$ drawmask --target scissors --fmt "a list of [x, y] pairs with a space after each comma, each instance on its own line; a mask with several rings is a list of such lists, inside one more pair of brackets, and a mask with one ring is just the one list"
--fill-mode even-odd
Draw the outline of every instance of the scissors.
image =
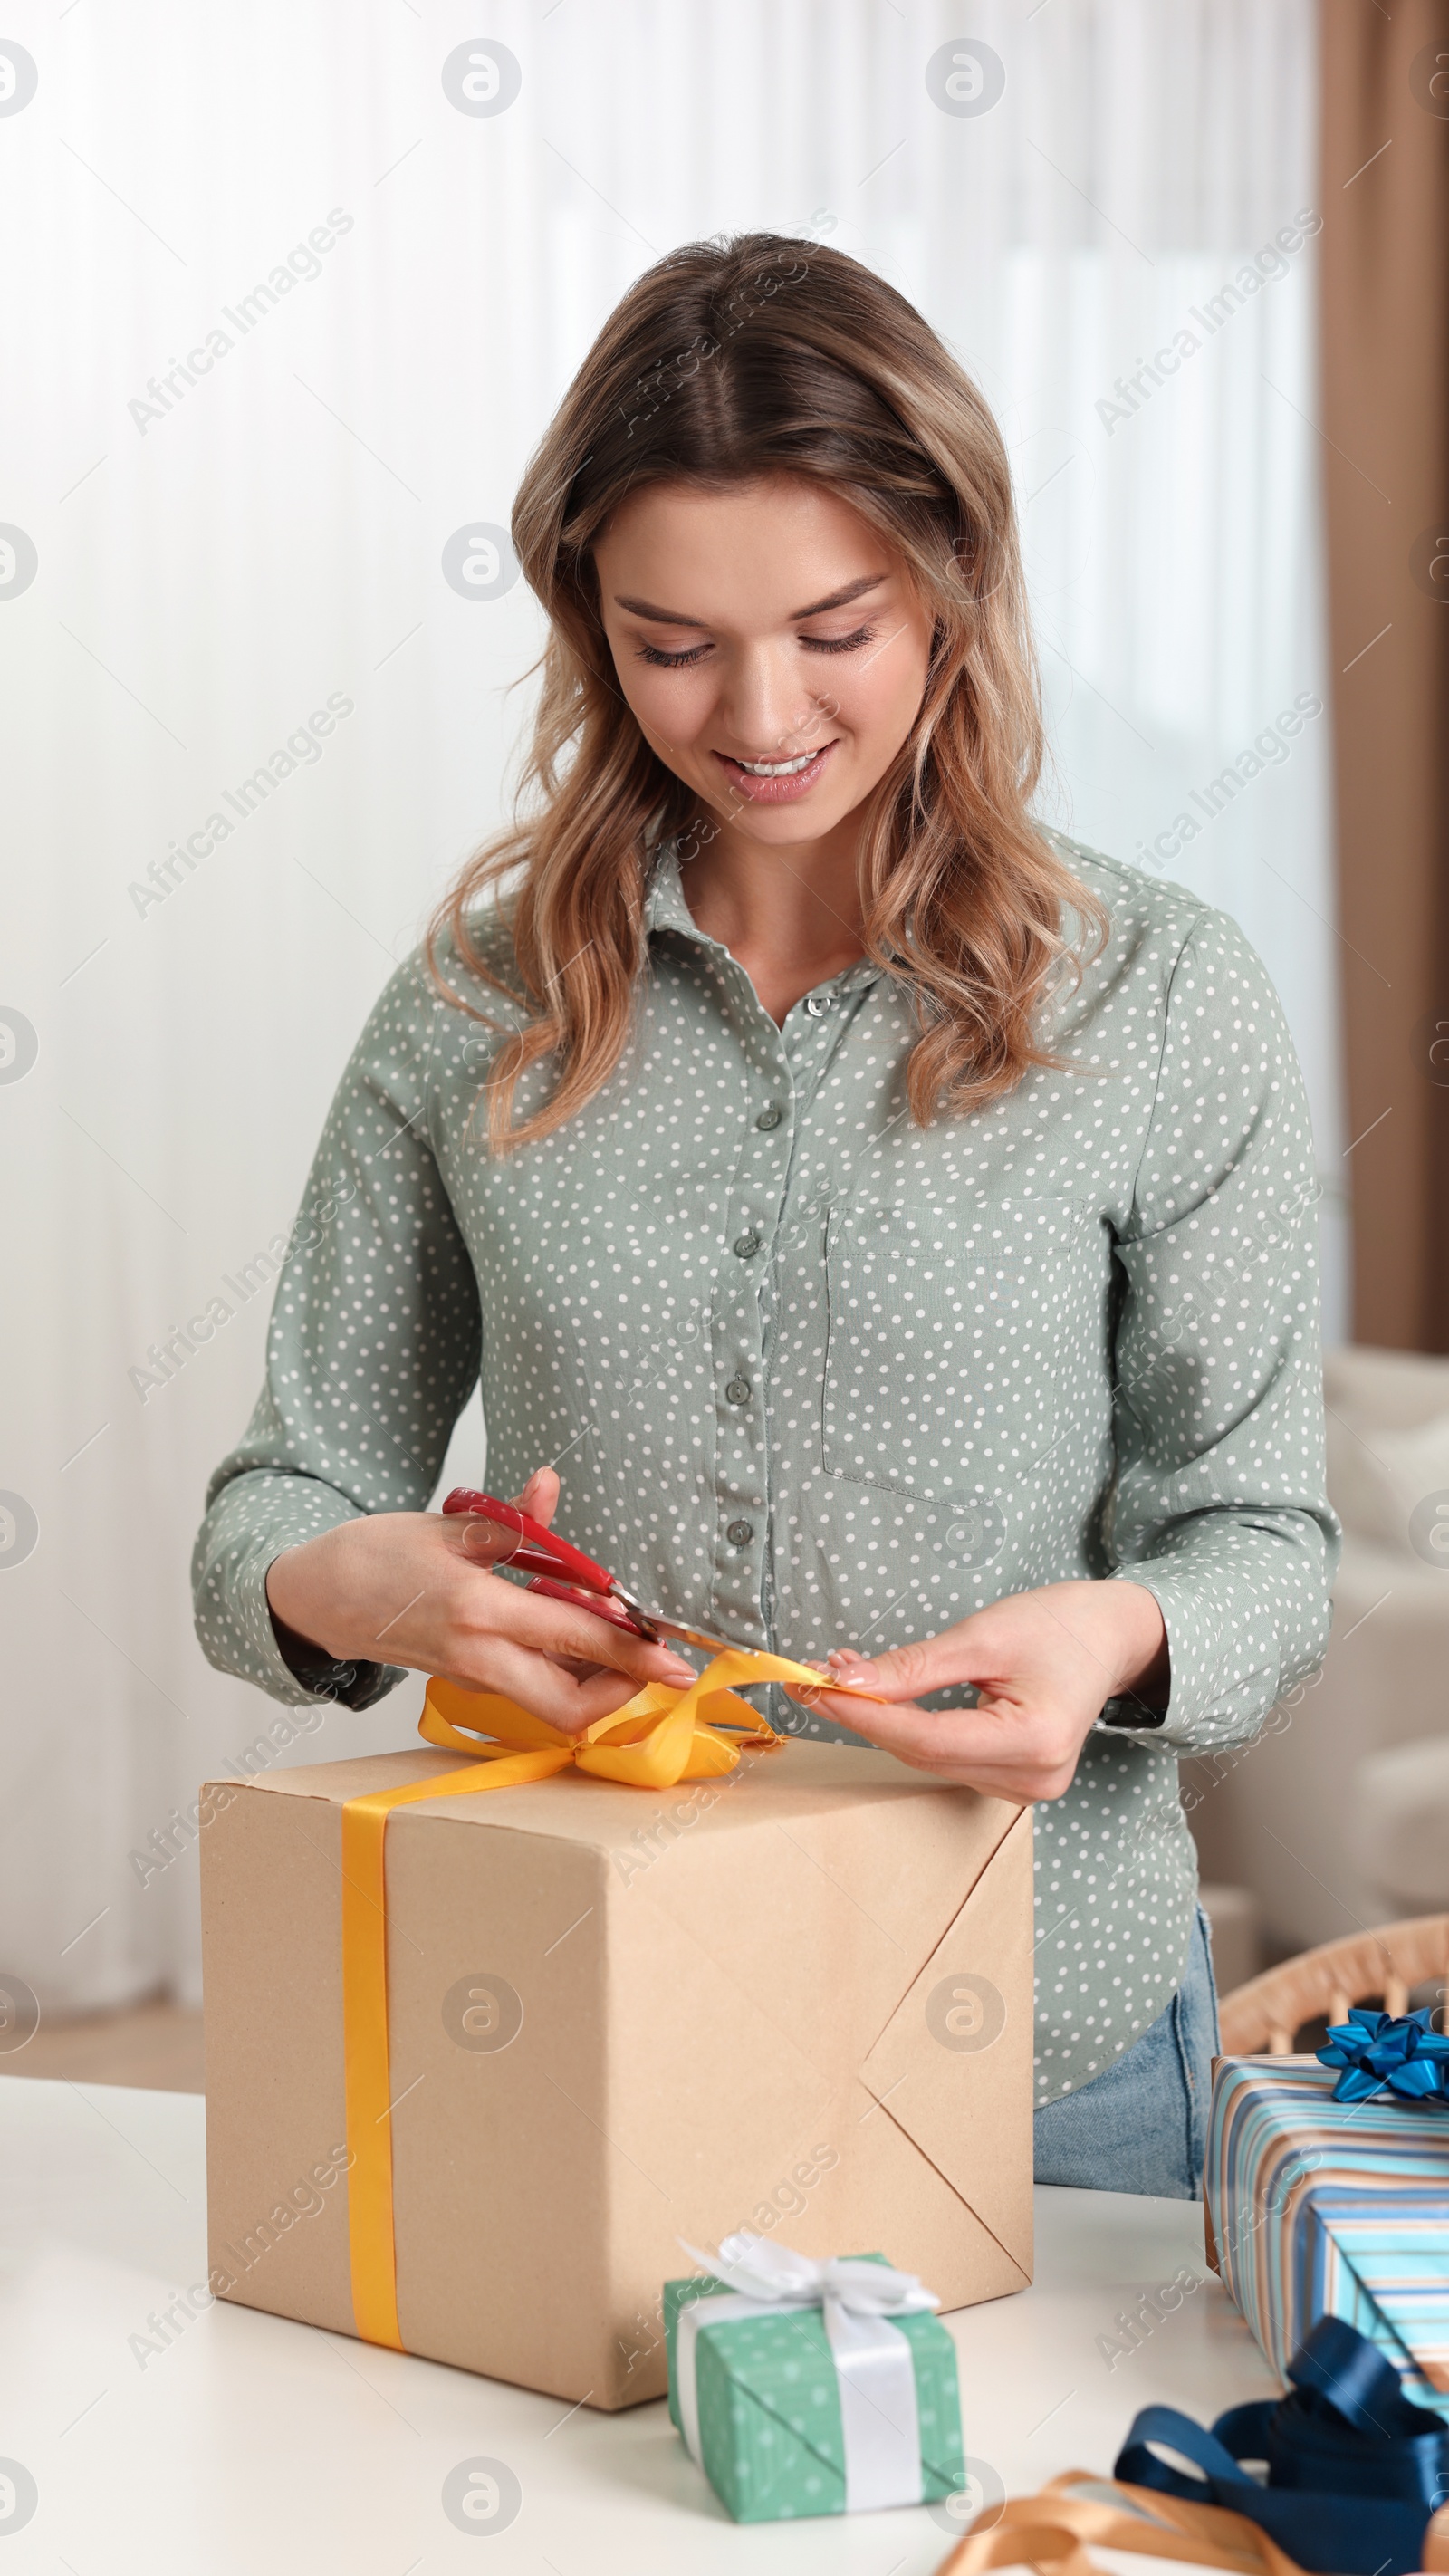
[[532, 1576], [528, 1590], [568, 1602], [650, 1642], [658, 1643], [667, 1638], [680, 1639], [712, 1654], [728, 1650], [724, 1640], [643, 1608], [605, 1568], [514, 1505], [477, 1490], [459, 1487], [449, 1492], [441, 1507], [445, 1514], [484, 1519], [516, 1537], [517, 1545], [491, 1562], [508, 1565]]

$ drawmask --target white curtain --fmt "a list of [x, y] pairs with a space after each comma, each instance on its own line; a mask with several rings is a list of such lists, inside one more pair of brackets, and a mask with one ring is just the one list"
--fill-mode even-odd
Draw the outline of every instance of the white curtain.
[[[203, 1776], [233, 1766], [277, 1712], [205, 1666], [191, 1634], [186, 1562], [208, 1472], [244, 1424], [260, 1374], [268, 1293], [257, 1258], [288, 1227], [328, 1098], [363, 1016], [449, 874], [502, 811], [540, 623], [522, 583], [489, 598], [446, 579], [444, 548], [464, 528], [505, 524], [521, 467], [603, 315], [651, 257], [685, 238], [748, 226], [814, 232], [888, 274], [949, 338], [1000, 414], [1018, 471], [1056, 753], [1051, 813], [1098, 846], [1182, 877], [1238, 914], [1277, 977], [1309, 1073], [1326, 1182], [1336, 1321], [1338, 1124], [1326, 713], [1275, 735], [1281, 713], [1324, 699], [1310, 238], [1273, 260], [1273, 239], [1313, 216], [1312, 0], [981, 0], [959, 45], [954, 8], [891, 0], [498, 0], [483, 41], [463, 0], [254, 0], [241, 16], [133, 0], [123, 13], [14, 6], [0, 41], [0, 216], [6, 255], [7, 404], [0, 565], [7, 841], [0, 1060], [7, 1256], [0, 1578], [5, 1644], [0, 1962], [58, 2011], [198, 1985], [196, 1848], [136, 1867]], [[414, 1688], [362, 1719], [337, 1711], [287, 1761], [407, 1741]], [[1166, 861], [1159, 843], [1234, 761], [1217, 817]], [[458, 1470], [482, 1469], [476, 1408], [453, 1443]], [[211, 1306], [214, 1332], [188, 1354], [172, 1335]]]

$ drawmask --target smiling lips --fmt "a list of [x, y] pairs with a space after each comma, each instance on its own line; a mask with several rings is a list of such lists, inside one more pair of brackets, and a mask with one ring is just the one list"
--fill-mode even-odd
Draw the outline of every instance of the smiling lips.
[[810, 790], [822, 773], [828, 756], [837, 745], [834, 739], [817, 751], [774, 762], [746, 762], [718, 751], [713, 752], [740, 794], [751, 801], [770, 803], [793, 801]]

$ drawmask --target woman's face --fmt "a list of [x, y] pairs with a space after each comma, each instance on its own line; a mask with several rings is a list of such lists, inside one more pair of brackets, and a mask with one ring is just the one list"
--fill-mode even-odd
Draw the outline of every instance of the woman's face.
[[675, 483], [650, 486], [623, 504], [595, 548], [603, 620], [623, 693], [653, 751], [734, 832], [777, 847], [816, 842], [846, 818], [874, 788], [910, 733], [922, 701], [931, 641], [931, 616], [908, 584], [902, 563], [854, 508], [809, 479], [783, 476], [706, 492]]

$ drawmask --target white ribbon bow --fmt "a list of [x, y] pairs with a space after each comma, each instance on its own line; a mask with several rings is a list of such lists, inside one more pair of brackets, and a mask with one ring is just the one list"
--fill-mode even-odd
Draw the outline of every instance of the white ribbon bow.
[[921, 2503], [922, 2469], [915, 2377], [910, 2342], [890, 2318], [935, 2310], [940, 2302], [916, 2277], [876, 2262], [847, 2258], [814, 2259], [744, 2229], [724, 2238], [716, 2256], [679, 2241], [685, 2251], [734, 2295], [692, 2300], [678, 2316], [676, 2391], [683, 2436], [693, 2458], [702, 2465], [697, 2398], [697, 2339], [699, 2332], [733, 2317], [785, 2314], [820, 2307], [837, 2372], [845, 2461], [847, 2511]]

